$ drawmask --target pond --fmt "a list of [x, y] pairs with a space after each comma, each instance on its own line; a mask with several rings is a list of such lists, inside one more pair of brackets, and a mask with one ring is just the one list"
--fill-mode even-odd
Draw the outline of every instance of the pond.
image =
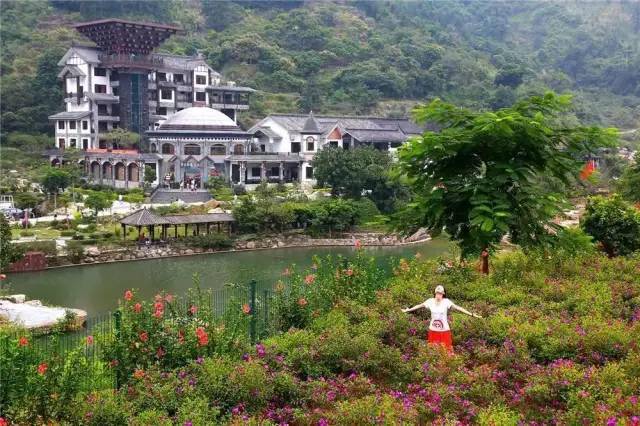
[[[82, 309], [87, 311], [90, 318], [113, 310], [126, 289], [134, 288], [142, 298], [149, 300], [158, 292], [162, 290], [178, 295], [184, 294], [193, 284], [192, 277], [195, 272], [199, 274], [202, 288], [218, 289], [229, 283], [247, 283], [254, 278], [260, 286], [272, 286], [286, 267], [295, 264], [299, 268], [310, 267], [314, 255], [325, 256], [329, 254], [352, 256], [355, 249], [351, 247], [305, 247], [209, 254], [192, 256], [70, 267], [28, 273], [12, 274], [9, 278], [11, 292], [26, 294], [28, 299], [38, 299], [48, 304]], [[381, 266], [388, 268], [392, 258], [411, 257], [419, 253], [425, 258], [440, 256], [449, 249], [449, 243], [441, 238], [424, 243], [394, 247], [366, 247], [366, 253], [375, 257]]]

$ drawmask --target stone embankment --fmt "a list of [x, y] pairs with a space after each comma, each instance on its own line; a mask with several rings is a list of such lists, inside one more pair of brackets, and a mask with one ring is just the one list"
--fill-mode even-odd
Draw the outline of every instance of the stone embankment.
[[[404, 238], [396, 235], [369, 233], [354, 233], [342, 238], [312, 238], [308, 236], [299, 234], [289, 235], [282, 235], [250, 240], [236, 240], [232, 248], [224, 250], [219, 250], [196, 248], [189, 248], [169, 245], [159, 246], [153, 245], [134, 248], [113, 250], [101, 250], [96, 247], [87, 248], [80, 263], [85, 264], [103, 263], [117, 261], [127, 261], [177, 256], [184, 256], [221, 251], [238, 251], [300, 247], [347, 246], [352, 246], [358, 241], [363, 246], [395, 246], [428, 241], [430, 238], [426, 231], [422, 230], [409, 237]], [[57, 266], [68, 266], [72, 263], [63, 258], [57, 258]]]

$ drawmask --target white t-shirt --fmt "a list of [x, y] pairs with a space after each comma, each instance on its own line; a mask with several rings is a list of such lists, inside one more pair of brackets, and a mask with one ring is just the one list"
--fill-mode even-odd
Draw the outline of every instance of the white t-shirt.
[[449, 331], [450, 329], [447, 318], [447, 311], [455, 304], [450, 300], [444, 297], [438, 304], [436, 298], [430, 298], [424, 302], [424, 306], [430, 310], [431, 314], [431, 319], [429, 329], [433, 331]]

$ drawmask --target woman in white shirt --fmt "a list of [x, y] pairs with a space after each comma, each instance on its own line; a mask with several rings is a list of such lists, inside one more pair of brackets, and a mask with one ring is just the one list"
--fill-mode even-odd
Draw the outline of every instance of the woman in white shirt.
[[480, 315], [474, 314], [456, 305], [450, 300], [445, 297], [445, 291], [443, 285], [438, 285], [435, 289], [433, 298], [429, 298], [424, 302], [410, 308], [401, 309], [405, 313], [414, 311], [421, 308], [426, 308], [430, 310], [431, 318], [428, 334], [428, 342], [435, 344], [443, 344], [451, 353], [453, 350], [452, 339], [452, 335], [447, 318], [448, 309], [453, 309], [476, 318], [482, 318]]

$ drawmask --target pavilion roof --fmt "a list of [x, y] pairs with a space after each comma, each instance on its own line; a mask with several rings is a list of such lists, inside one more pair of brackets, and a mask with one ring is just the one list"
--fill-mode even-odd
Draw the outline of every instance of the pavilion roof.
[[164, 216], [173, 224], [189, 224], [204, 223], [227, 222], [231, 222], [235, 221], [234, 217], [230, 214], [226, 213], [210, 213], [208, 214], [180, 215], [176, 215]]
[[133, 226], [143, 226], [156, 225], [171, 224], [174, 222], [171, 222], [164, 217], [158, 215], [145, 208], [124, 217], [120, 221], [121, 224]]

